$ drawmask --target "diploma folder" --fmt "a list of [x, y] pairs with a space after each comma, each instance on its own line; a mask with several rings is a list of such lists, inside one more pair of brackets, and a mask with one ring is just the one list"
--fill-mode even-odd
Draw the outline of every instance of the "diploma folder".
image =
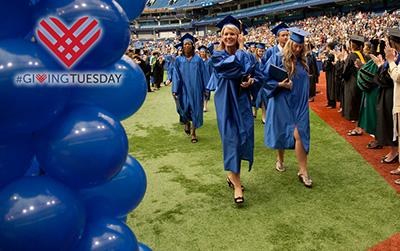
[[288, 75], [287, 71], [273, 64], [272, 63], [270, 69], [270, 73], [272, 77], [272, 78], [280, 82], [281, 82], [287, 78], [289, 78]]

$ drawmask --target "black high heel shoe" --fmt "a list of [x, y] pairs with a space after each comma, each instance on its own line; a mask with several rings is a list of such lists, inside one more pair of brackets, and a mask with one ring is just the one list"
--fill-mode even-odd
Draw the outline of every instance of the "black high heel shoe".
[[386, 161], [387, 158], [382, 160], [381, 163], [386, 164], [390, 164], [398, 162], [399, 155], [395, 155], [397, 156], [395, 157], [390, 161]]
[[[228, 184], [230, 188], [231, 187], [235, 188], [234, 184], [232, 182], [228, 176], [227, 181]], [[242, 191], [244, 191], [244, 189], [243, 185], [241, 185]]]

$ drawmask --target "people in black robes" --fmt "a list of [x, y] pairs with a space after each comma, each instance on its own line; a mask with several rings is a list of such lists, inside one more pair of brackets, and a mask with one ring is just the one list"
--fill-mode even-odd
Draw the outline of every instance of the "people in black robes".
[[324, 60], [323, 61], [323, 69], [325, 73], [326, 77], [326, 86], [327, 104], [325, 105], [328, 109], [332, 108], [336, 108], [336, 86], [337, 88], [336, 81], [335, 56], [333, 53], [334, 47], [335, 49], [335, 45], [333, 42], [329, 42], [327, 46], [327, 53]]
[[351, 42], [351, 51], [348, 56], [345, 62], [343, 69], [344, 88], [343, 93], [342, 116], [347, 120], [352, 122], [356, 125], [354, 129], [350, 130], [347, 135], [350, 136], [355, 136], [362, 135], [363, 133], [361, 128], [357, 126], [362, 96], [362, 92], [357, 83], [357, 73], [359, 69], [354, 65], [357, 59], [361, 60], [364, 64], [366, 63], [365, 56], [362, 52], [365, 40], [365, 38], [357, 35], [350, 36]]
[[152, 62], [153, 72], [153, 87], [155, 90], [159, 90], [161, 86], [161, 83], [163, 83], [164, 73], [164, 68], [165, 60], [160, 54], [158, 51], [154, 51], [153, 54]]
[[319, 72], [317, 64], [316, 58], [312, 52], [314, 46], [310, 41], [306, 46], [307, 50], [308, 50], [306, 55], [307, 57], [309, 68], [309, 72], [308, 74], [310, 75], [309, 82], [309, 102], [313, 102], [316, 95], [316, 85], [318, 82], [319, 76]]

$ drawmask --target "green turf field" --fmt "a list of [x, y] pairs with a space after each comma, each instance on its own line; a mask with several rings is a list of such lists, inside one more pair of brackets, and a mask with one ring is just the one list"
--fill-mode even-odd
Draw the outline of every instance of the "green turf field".
[[294, 151], [287, 151], [285, 157], [286, 173], [278, 173], [275, 169], [276, 151], [264, 146], [263, 126], [261, 122], [261, 109], [255, 123], [255, 160], [252, 172], [247, 172], [248, 164], [243, 161], [242, 182], [245, 188], [244, 195], [245, 203], [237, 206], [233, 200], [233, 189], [228, 186], [226, 181], [227, 173], [223, 169], [222, 146], [217, 126], [213, 99], [208, 104], [208, 112], [204, 114], [204, 125], [197, 130], [198, 143], [193, 144], [184, 132], [184, 126], [180, 125], [169, 86], [148, 94], [145, 102], [138, 112], [122, 123], [126, 130], [130, 145], [129, 153], [141, 163], [146, 172], [148, 185], [146, 194], [142, 202], [128, 217], [127, 223], [134, 232], [139, 241], [147, 245], [155, 251], [168, 250], [182, 251], [199, 250], [365, 250], [395, 234], [400, 232], [399, 196], [387, 182], [339, 135], [315, 114], [311, 110], [311, 147], [308, 162], [308, 171], [313, 182], [313, 189], [306, 188], [297, 178], [298, 167]]

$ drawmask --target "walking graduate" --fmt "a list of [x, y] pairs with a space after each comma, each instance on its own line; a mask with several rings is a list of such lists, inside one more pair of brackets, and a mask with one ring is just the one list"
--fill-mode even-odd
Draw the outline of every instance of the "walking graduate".
[[[203, 125], [203, 99], [208, 81], [209, 81], [209, 76], [206, 70], [202, 59], [194, 53], [195, 49], [194, 43], [198, 40], [188, 33], [179, 40], [183, 43], [183, 56], [177, 56], [174, 62], [173, 77], [172, 93], [175, 99], [178, 100], [177, 104], [184, 123], [185, 123], [185, 130], [186, 134], [191, 136], [191, 142], [195, 143], [199, 142], [194, 131]], [[192, 121], [192, 131], [190, 121]]]
[[[278, 43], [277, 45], [272, 47], [265, 51], [265, 52], [259, 61], [259, 67], [261, 71], [264, 69], [266, 63], [269, 59], [274, 54], [282, 51], [289, 38], [289, 33], [287, 29], [290, 28], [286, 25], [287, 24], [283, 22], [271, 29], [271, 33], [275, 34]], [[256, 101], [256, 109], [259, 109], [261, 106], [262, 112], [262, 123], [265, 124], [266, 113], [266, 109], [268, 100], [267, 101], [266, 95], [262, 89], [258, 92], [258, 93]]]
[[209, 83], [208, 89], [211, 85], [216, 87], [214, 96], [218, 127], [220, 133], [223, 146], [224, 170], [229, 171], [229, 175], [227, 179], [228, 184], [234, 188], [234, 199], [235, 203], [243, 203], [244, 201], [242, 186], [240, 181], [241, 161], [244, 160], [249, 161], [249, 172], [253, 163], [254, 147], [254, 124], [250, 100], [249, 86], [253, 85], [255, 81], [251, 77], [242, 82], [243, 76], [247, 74], [251, 69], [251, 62], [244, 50], [244, 44], [247, 26], [231, 16], [227, 16], [221, 21], [216, 26], [222, 29], [221, 34], [221, 39], [219, 49], [215, 50], [211, 58], [214, 69], [216, 71], [215, 78], [216, 83]]
[[[265, 126], [265, 146], [278, 150], [276, 169], [281, 172], [285, 170], [283, 165], [285, 149], [295, 149], [299, 165], [299, 169], [298, 176], [301, 182], [308, 187], [312, 187], [312, 182], [307, 173], [307, 155], [309, 151], [310, 133], [309, 110], [309, 80], [307, 60], [306, 55], [307, 51], [304, 44], [304, 36], [312, 34], [297, 28], [288, 28], [291, 32], [290, 39], [286, 44], [282, 52], [272, 55], [266, 64], [264, 71], [265, 82], [264, 89], [268, 99], [267, 113], [268, 117]], [[275, 72], [280, 72], [284, 74], [275, 74]], [[287, 77], [283, 75], [287, 73]]]

